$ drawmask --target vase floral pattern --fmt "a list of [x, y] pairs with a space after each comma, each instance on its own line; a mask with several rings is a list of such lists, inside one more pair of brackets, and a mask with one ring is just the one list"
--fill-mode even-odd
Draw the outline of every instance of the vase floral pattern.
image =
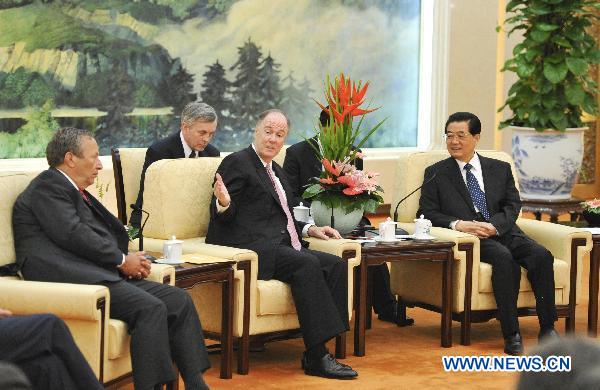
[[531, 128], [513, 127], [512, 144], [512, 155], [519, 181], [521, 198], [526, 199], [557, 200], [569, 199], [583, 159], [583, 136], [584, 128], [568, 129], [564, 132], [550, 131], [538, 132]]

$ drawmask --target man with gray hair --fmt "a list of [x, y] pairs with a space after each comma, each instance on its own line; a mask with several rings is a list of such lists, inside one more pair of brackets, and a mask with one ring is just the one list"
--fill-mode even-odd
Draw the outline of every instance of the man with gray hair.
[[145, 173], [148, 167], [153, 163], [159, 160], [164, 159], [207, 157], [219, 157], [220, 153], [219, 150], [209, 143], [214, 136], [217, 126], [217, 115], [213, 107], [205, 103], [199, 102], [193, 102], [187, 104], [183, 110], [181, 116], [180, 131], [176, 132], [169, 136], [152, 144], [147, 150], [141, 176], [140, 184], [140, 188], [134, 211], [132, 212], [130, 220], [131, 225], [137, 227], [141, 227], [141, 211], [143, 200]]
[[128, 236], [122, 223], [85, 189], [95, 181], [102, 167], [96, 141], [88, 131], [73, 128], [64, 128], [59, 130], [48, 144], [46, 153], [50, 168], [39, 174], [18, 197], [14, 205], [12, 219], [16, 260], [25, 279], [34, 281], [104, 285], [110, 291], [110, 316], [126, 323], [131, 336], [130, 351], [135, 389], [153, 389], [155, 385], [163, 384], [177, 379], [171, 363], [174, 359], [184, 380], [186, 389], [206, 389], [202, 374], [210, 365], [205, 347], [200, 321], [190, 296], [184, 291], [176, 287], [147, 280], [151, 267], [143, 252], [128, 252]]

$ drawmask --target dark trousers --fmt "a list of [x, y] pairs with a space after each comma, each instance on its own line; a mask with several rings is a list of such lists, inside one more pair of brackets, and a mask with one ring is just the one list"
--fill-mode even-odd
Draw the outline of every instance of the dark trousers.
[[18, 366], [25, 374], [31, 383], [34, 389], [50, 390], [61, 389], [103, 389], [94, 373], [75, 343], [68, 328], [61, 319], [51, 314], [40, 314], [23, 317], [11, 317], [0, 319], [0, 360], [5, 360]]
[[531, 284], [536, 300], [536, 309], [541, 327], [552, 327], [557, 318], [555, 303], [554, 274], [553, 266], [554, 258], [549, 251], [528, 237], [520, 236], [507, 236], [498, 238], [484, 239], [480, 241], [481, 261], [488, 263], [492, 266], [492, 284], [502, 330], [504, 338], [519, 331], [517, 308], [517, 301], [519, 290], [521, 266], [527, 270], [527, 276]]
[[174, 380], [175, 376], [172, 364], [174, 359], [185, 382], [194, 378], [210, 367], [200, 322], [192, 300], [186, 292], [176, 287], [145, 280], [123, 280], [115, 283], [103, 283], [109, 288], [111, 301], [110, 308], [111, 317], [126, 322], [131, 336], [131, 353], [134, 383], [136, 389], [146, 389], [158, 384]]
[[274, 278], [290, 285], [306, 349], [310, 349], [331, 339], [341, 333], [349, 330], [348, 310], [347, 263], [339, 257], [329, 254], [302, 248], [300, 252], [287, 245], [280, 245], [277, 252]]
[[386, 263], [377, 266], [369, 267], [369, 270], [372, 274], [372, 304], [374, 309], [377, 314], [380, 314], [389, 309], [391, 305], [395, 305], [397, 301], [394, 295], [391, 291], [390, 284], [390, 277], [389, 270]]

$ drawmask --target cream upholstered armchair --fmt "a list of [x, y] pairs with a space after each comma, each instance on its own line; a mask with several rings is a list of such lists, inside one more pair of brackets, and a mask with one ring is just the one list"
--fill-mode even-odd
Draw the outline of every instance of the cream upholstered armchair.
[[[130, 339], [125, 322], [110, 318], [110, 294], [106, 286], [26, 281], [17, 276], [0, 277], [0, 307], [11, 310], [15, 315], [27, 315], [39, 313], [53, 313], [66, 322], [78, 346], [100, 381], [108, 386], [131, 380], [131, 364], [129, 348]], [[31, 174], [0, 174], [0, 266], [16, 262], [12, 226], [12, 209], [17, 197], [25, 188], [35, 175]], [[161, 282], [168, 279], [171, 284], [175, 281], [174, 267], [155, 264], [149, 279]]]
[[[146, 171], [143, 207], [150, 215], [144, 231], [144, 250], [162, 252], [163, 242], [174, 235], [183, 241], [183, 253], [193, 253], [229, 259], [237, 262], [234, 280], [233, 335], [238, 343], [238, 373], [247, 374], [249, 369], [249, 339], [259, 339], [263, 342], [297, 336], [299, 325], [289, 285], [276, 280], [257, 280], [258, 258], [256, 253], [249, 250], [208, 244], [204, 243], [210, 217], [209, 206], [213, 191], [212, 185], [215, 173], [220, 163], [221, 158], [198, 158], [194, 159], [161, 160], [152, 164]], [[221, 294], [219, 286], [212, 284], [204, 284], [195, 287], [190, 291], [199, 313], [206, 336], [216, 340], [221, 328]], [[351, 313], [353, 294], [353, 268], [360, 263], [360, 245], [349, 240], [319, 240], [309, 239], [310, 248], [335, 254], [348, 260], [348, 281], [349, 313]], [[345, 335], [337, 340], [336, 350], [338, 357], [345, 357]], [[127, 149], [120, 149], [122, 168], [129, 166], [124, 160], [128, 153]], [[139, 184], [139, 179], [123, 171], [122, 179], [129, 177]], [[123, 188], [131, 188], [134, 183], [127, 183]], [[124, 199], [134, 199], [126, 193]], [[136, 196], [138, 189], [134, 189]]]
[[[457, 244], [454, 248], [455, 262], [453, 280], [453, 319], [461, 322], [461, 344], [469, 346], [471, 322], [484, 322], [496, 316], [496, 305], [491, 282], [491, 265], [480, 261], [479, 240], [473, 235], [443, 228], [433, 228], [431, 234], [439, 239], [453, 241]], [[590, 234], [571, 227], [534, 220], [519, 218], [516, 223], [526, 234], [551, 251], [555, 258], [554, 264], [556, 303], [559, 317], [566, 317], [566, 331], [573, 331], [575, 322], [575, 305], [579, 300], [581, 293], [582, 262], [584, 255], [591, 250], [592, 243]], [[410, 306], [418, 306], [426, 308], [439, 308], [441, 304], [441, 267], [428, 263], [407, 262], [391, 264], [391, 286], [394, 293], [399, 295], [401, 302]], [[396, 204], [401, 198], [423, 183], [425, 168], [449, 156], [445, 150], [436, 151], [404, 153], [398, 159], [395, 187], [392, 205]], [[535, 298], [526, 275], [526, 270], [522, 268], [520, 290], [518, 300], [519, 315], [535, 315]], [[412, 222], [418, 209], [420, 190], [399, 206], [399, 226], [412, 232], [414, 227]], [[511, 163], [513, 174], [517, 180], [513, 162], [506, 153], [495, 151], [480, 151], [482, 155]]]

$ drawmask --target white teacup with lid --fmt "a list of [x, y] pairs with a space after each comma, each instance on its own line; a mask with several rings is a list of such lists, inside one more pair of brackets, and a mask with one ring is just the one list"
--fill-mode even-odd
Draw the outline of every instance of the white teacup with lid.
[[396, 239], [395, 235], [395, 231], [397, 223], [392, 221], [391, 218], [388, 217], [386, 221], [380, 223], [379, 226], [379, 236], [382, 241], [393, 241]]
[[309, 219], [309, 214], [310, 208], [304, 206], [302, 202], [297, 206], [293, 207], [293, 211], [295, 219], [298, 221], [307, 223]]
[[176, 239], [176, 235], [173, 235], [170, 240], [165, 241], [163, 245], [163, 256], [165, 260], [175, 262], [181, 261], [183, 241]]
[[415, 230], [414, 235], [415, 239], [431, 239], [434, 237], [430, 235], [431, 227], [432, 229], [432, 224], [430, 220], [424, 218], [422, 213], [418, 219], [414, 219], [415, 225]]

